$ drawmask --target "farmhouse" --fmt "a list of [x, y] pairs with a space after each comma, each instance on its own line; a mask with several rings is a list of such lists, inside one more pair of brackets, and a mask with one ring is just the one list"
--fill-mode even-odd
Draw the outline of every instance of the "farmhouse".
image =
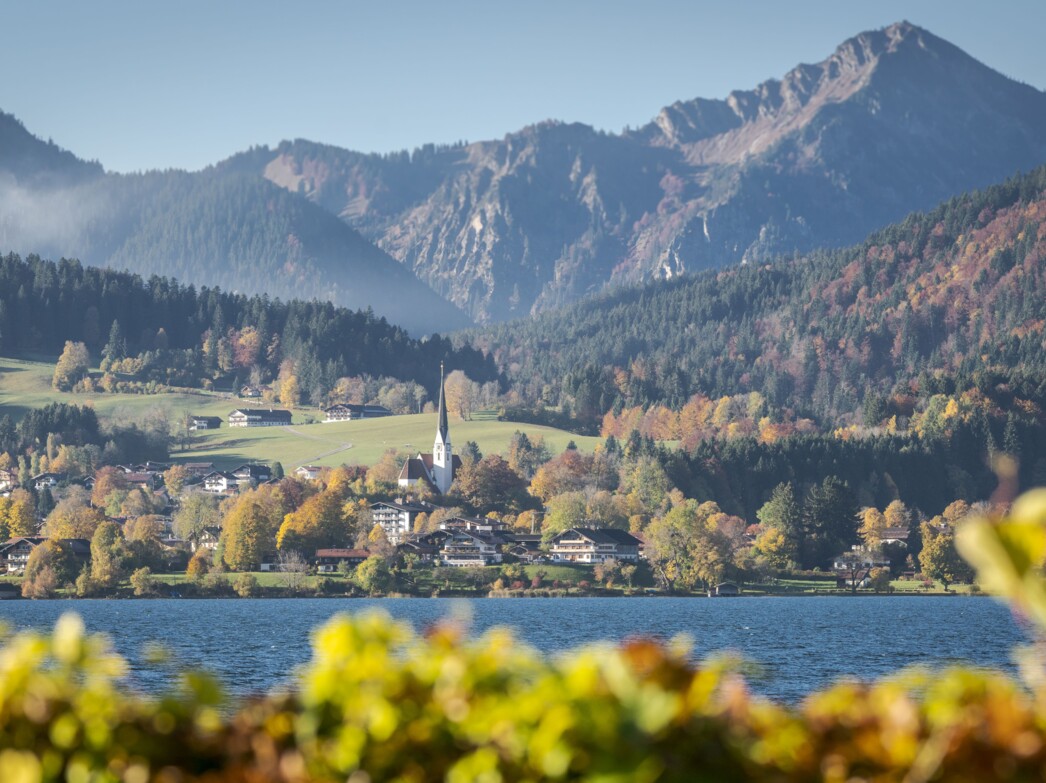
[[299, 467], [295, 470], [295, 474], [299, 479], [311, 481], [319, 479], [324, 469], [322, 466], [310, 465], [304, 465]]
[[578, 527], [557, 534], [551, 541], [550, 553], [552, 561], [587, 563], [602, 563], [613, 558], [619, 561], [636, 562], [639, 558], [640, 540], [625, 531], [606, 528], [597, 529]]
[[277, 426], [287, 426], [291, 424], [292, 415], [290, 411], [278, 409], [236, 409], [228, 415], [228, 427], [254, 427]]
[[354, 568], [367, 559], [370, 554], [367, 550], [329, 548], [315, 550], [315, 564], [319, 573], [328, 573], [336, 571], [342, 563]]
[[188, 429], [191, 431], [217, 429], [221, 426], [222, 418], [215, 416], [206, 416], [190, 415]]
[[216, 494], [223, 494], [235, 489], [239, 483], [238, 479], [230, 473], [219, 471], [214, 471], [203, 477], [203, 488], [205, 492]]
[[258, 484], [271, 480], [272, 476], [272, 472], [270, 467], [262, 464], [249, 463], [240, 466], [232, 471], [232, 475], [236, 478], [239, 483]]
[[339, 403], [324, 409], [326, 416], [324, 423], [362, 419], [384, 417], [392, 415], [392, 411], [382, 405], [364, 405], [345, 403]]

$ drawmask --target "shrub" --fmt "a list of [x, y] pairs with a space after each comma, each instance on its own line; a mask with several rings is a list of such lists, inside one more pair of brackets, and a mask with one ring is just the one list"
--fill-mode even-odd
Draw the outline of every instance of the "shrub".
[[256, 595], [259, 589], [259, 584], [257, 578], [251, 573], [244, 572], [237, 575], [232, 585], [234, 592], [241, 597], [246, 598]]
[[135, 570], [130, 577], [130, 583], [136, 596], [141, 596], [152, 595], [155, 591], [155, 580], [149, 567], [142, 567]]

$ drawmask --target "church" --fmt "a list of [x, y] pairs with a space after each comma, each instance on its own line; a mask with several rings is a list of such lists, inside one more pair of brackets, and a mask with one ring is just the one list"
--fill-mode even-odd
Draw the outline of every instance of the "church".
[[446, 494], [449, 490], [455, 474], [461, 464], [460, 456], [453, 455], [449, 429], [444, 386], [444, 370], [441, 362], [441, 373], [437, 429], [432, 452], [419, 454], [408, 459], [399, 474], [398, 485], [405, 488], [412, 488], [421, 483], [427, 484], [431, 489], [440, 494]]

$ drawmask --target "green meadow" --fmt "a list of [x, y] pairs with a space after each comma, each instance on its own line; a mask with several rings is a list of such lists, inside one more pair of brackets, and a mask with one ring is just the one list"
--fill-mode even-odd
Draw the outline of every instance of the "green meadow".
[[[388, 448], [408, 452], [431, 451], [436, 425], [436, 414], [418, 414], [348, 422], [319, 423], [324, 414], [314, 407], [293, 410], [294, 427], [230, 428], [224, 424], [231, 410], [252, 405], [226, 394], [190, 390], [160, 394], [73, 394], [54, 391], [50, 386], [54, 365], [48, 362], [0, 358], [0, 416], [10, 414], [16, 421], [29, 409], [57, 402], [91, 404], [102, 419], [137, 420], [159, 409], [174, 423], [189, 413], [222, 417], [222, 428], [194, 434], [189, 448], [171, 453], [174, 461], [210, 461], [220, 468], [234, 467], [248, 461], [281, 462], [287, 471], [306, 463], [329, 466], [343, 464], [373, 465]], [[467, 441], [475, 441], [484, 454], [506, 452], [514, 431], [523, 431], [532, 439], [543, 437], [552, 454], [561, 453], [572, 439], [581, 450], [591, 451], [600, 440], [544, 426], [497, 421], [491, 412], [483, 412], [470, 421], [451, 419], [451, 438], [459, 453]]]

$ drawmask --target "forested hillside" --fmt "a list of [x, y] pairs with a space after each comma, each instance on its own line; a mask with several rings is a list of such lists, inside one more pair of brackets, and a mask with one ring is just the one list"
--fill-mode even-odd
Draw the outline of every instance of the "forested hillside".
[[98, 164], [88, 164], [52, 144], [38, 140], [10, 115], [0, 116], [0, 250], [81, 259], [87, 263], [173, 277], [185, 282], [274, 297], [324, 300], [355, 309], [369, 308], [417, 334], [445, 333], [470, 323], [463, 313], [430, 290], [408, 270], [327, 211], [256, 176], [212, 169], [194, 173], [171, 171], [126, 175], [106, 174]]
[[50, 261], [9, 255], [0, 260], [0, 354], [44, 353], [58, 355], [67, 341], [82, 342], [97, 361], [103, 354], [113, 363], [132, 357], [135, 374], [166, 384], [194, 385], [202, 379], [231, 382], [274, 378], [290, 361], [303, 397], [320, 403], [341, 376], [367, 374], [415, 381], [434, 394], [438, 386], [440, 360], [450, 368], [464, 370], [473, 380], [488, 381], [498, 378], [492, 361], [469, 347], [454, 349], [446, 338], [418, 340], [369, 311], [353, 311], [325, 302], [282, 301], [256, 296], [235, 295], [212, 288], [188, 286], [155, 275], [146, 280], [130, 273], [85, 267], [75, 260]]
[[469, 337], [473, 344], [491, 353], [526, 399], [562, 405], [580, 419], [595, 420], [611, 409], [662, 404], [679, 410], [695, 392], [714, 398], [758, 391], [772, 409], [787, 408], [831, 427], [859, 423], [878, 424], [891, 409], [890, 395], [905, 395], [931, 384], [968, 388], [978, 374], [997, 373], [1041, 399], [1046, 370], [1043, 342], [1046, 323], [1046, 234], [1039, 226], [1046, 217], [1046, 167], [1031, 174], [951, 200], [930, 213], [914, 215], [849, 249], [817, 252], [797, 260], [741, 268], [613, 292], [555, 312], [474, 332]]

